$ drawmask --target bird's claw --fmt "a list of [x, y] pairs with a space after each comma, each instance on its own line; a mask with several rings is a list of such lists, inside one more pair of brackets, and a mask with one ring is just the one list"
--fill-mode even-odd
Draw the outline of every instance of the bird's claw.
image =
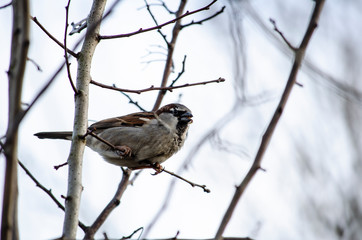
[[131, 155], [131, 148], [127, 146], [123, 145], [121, 146], [115, 146], [115, 151], [118, 155], [122, 157], [126, 157]]
[[151, 167], [155, 170], [155, 173], [151, 175], [156, 175], [164, 171], [164, 167], [159, 163], [157, 162], [152, 164], [151, 163]]

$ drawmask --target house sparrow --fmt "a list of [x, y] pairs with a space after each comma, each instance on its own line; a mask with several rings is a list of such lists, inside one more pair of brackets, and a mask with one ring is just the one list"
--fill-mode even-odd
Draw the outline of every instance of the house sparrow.
[[[108, 162], [120, 166], [128, 167], [132, 169], [136, 169], [153, 166], [154, 164], [158, 165], [168, 159], [182, 147], [186, 138], [189, 126], [192, 122], [192, 113], [186, 106], [176, 103], [166, 105], [154, 112], [139, 112], [119, 117], [111, 118], [100, 121], [93, 124], [88, 128], [88, 132], [85, 136], [87, 146], [98, 153]], [[41, 132], [33, 134], [39, 138], [59, 139], [72, 140], [72, 132]]]

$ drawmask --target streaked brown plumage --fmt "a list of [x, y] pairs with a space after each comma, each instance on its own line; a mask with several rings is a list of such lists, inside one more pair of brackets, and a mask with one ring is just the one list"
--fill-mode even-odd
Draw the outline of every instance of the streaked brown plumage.
[[[166, 105], [155, 112], [140, 112], [118, 117], [103, 120], [93, 124], [88, 128], [96, 135], [122, 150], [130, 150], [130, 153], [123, 153], [112, 148], [94, 137], [89, 135], [86, 136], [86, 145], [98, 153], [108, 162], [119, 166], [123, 166], [133, 168], [139, 168], [156, 163], [160, 164], [169, 158], [179, 150], [183, 145], [186, 138], [188, 129], [193, 117], [191, 111], [183, 105], [174, 103]], [[34, 135], [40, 138], [59, 139], [71, 140], [73, 132], [41, 132]]]

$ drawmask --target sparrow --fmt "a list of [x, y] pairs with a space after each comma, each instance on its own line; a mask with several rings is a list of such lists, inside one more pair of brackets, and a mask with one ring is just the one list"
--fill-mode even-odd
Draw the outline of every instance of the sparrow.
[[[88, 132], [84, 137], [86, 141], [86, 146], [99, 154], [108, 162], [115, 165], [126, 167], [133, 169], [139, 169], [161, 164], [181, 149], [184, 144], [190, 124], [193, 122], [192, 118], [193, 116], [190, 110], [182, 104], [173, 103], [164, 106], [154, 112], [138, 112], [118, 117], [102, 120], [93, 124], [88, 128]], [[41, 139], [57, 139], [72, 140], [72, 131], [64, 132], [40, 132], [33, 135]]]

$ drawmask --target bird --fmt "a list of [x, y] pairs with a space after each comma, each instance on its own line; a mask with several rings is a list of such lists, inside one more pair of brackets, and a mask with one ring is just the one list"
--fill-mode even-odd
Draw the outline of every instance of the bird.
[[[86, 141], [86, 146], [90, 148], [103, 157], [105, 161], [115, 165], [132, 169], [139, 169], [157, 166], [158, 169], [161, 164], [181, 149], [187, 137], [188, 130], [190, 125], [193, 121], [192, 119], [193, 115], [190, 109], [183, 105], [178, 103], [172, 103], [162, 107], [155, 111], [147, 112], [138, 112], [118, 117], [110, 118], [99, 121], [89, 126], [88, 130], [84, 137]], [[64, 131], [62, 132], [40, 132], [33, 134], [41, 139], [57, 139], [72, 140], [72, 131]]]

